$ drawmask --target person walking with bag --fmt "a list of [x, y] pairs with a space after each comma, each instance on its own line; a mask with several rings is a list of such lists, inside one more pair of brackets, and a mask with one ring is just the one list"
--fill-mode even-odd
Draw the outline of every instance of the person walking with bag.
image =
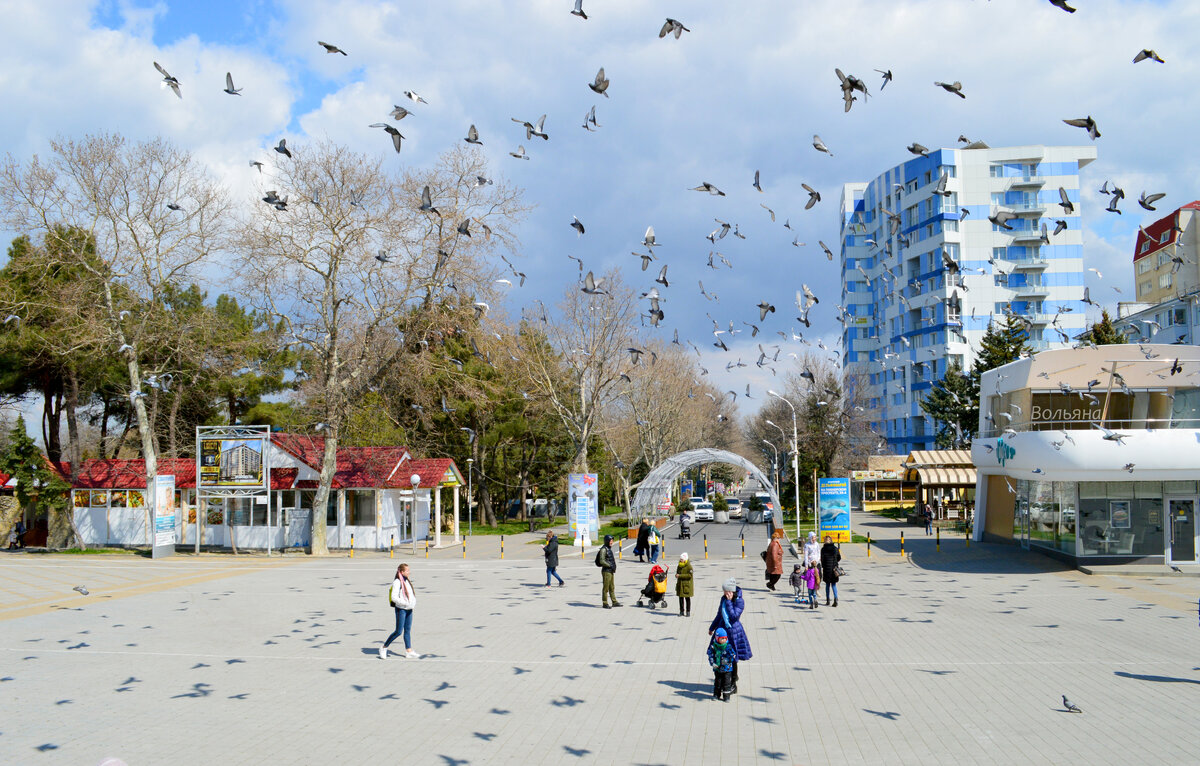
[[841, 557], [840, 551], [833, 542], [831, 535], [825, 535], [825, 541], [820, 553], [821, 574], [826, 586], [826, 606], [830, 605], [830, 590], [832, 589], [833, 598], [832, 606], [836, 607], [838, 603], [838, 597], [837, 584], [840, 578], [839, 570]]
[[413, 613], [416, 603], [415, 591], [408, 575], [409, 565], [403, 562], [397, 569], [393, 583], [389, 591], [389, 601], [395, 610], [396, 628], [379, 649], [380, 659], [387, 659], [389, 646], [394, 640], [402, 635], [405, 646], [405, 658], [418, 659], [422, 656], [413, 650], [411, 644], [411, 632]]
[[690, 617], [691, 600], [694, 592], [694, 584], [693, 567], [689, 560], [689, 555], [686, 551], [681, 553], [676, 570], [676, 582], [675, 591], [679, 601], [679, 615]]
[[730, 577], [722, 585], [722, 595], [716, 615], [709, 628], [709, 635], [713, 636], [718, 629], [725, 629], [735, 652], [731, 677], [732, 684], [729, 690], [732, 694], [737, 694], [738, 670], [738, 662], [751, 659], [752, 651], [740, 619], [745, 607], [742, 590], [736, 583], [735, 578]]
[[551, 531], [547, 531], [546, 538], [546, 543], [542, 549], [545, 557], [546, 573], [546, 588], [551, 587], [551, 576], [558, 580], [559, 588], [565, 584], [562, 578], [558, 574], [556, 570], [559, 564], [558, 548], [559, 544], [556, 535]]

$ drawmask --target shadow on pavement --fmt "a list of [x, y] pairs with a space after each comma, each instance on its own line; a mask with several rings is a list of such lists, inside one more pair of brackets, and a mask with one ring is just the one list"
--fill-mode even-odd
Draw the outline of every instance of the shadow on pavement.
[[1120, 671], [1116, 671], [1114, 675], [1124, 678], [1153, 682], [1172, 683], [1181, 683], [1200, 684], [1200, 680], [1184, 678], [1155, 675], [1136, 674]]
[[712, 697], [712, 691], [713, 687], [712, 683], [692, 683], [668, 680], [658, 681], [658, 683], [674, 689], [676, 695], [698, 700], [704, 700]]

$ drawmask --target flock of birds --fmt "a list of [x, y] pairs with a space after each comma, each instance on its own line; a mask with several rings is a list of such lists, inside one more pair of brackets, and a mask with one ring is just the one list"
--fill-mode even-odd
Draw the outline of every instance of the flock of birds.
[[[640, 243], [644, 251], [633, 251], [642, 272], [648, 272], [653, 264], [658, 264], [654, 283], [639, 294], [646, 306], [641, 313], [642, 323], [657, 329], [666, 317], [664, 306], [671, 283], [668, 263], [659, 263], [662, 246], [650, 224]], [[707, 313], [712, 325], [712, 347], [729, 354], [733, 338], [744, 331], [757, 338], [778, 308], [765, 298], [754, 306], [758, 311], [757, 321], [719, 320]], [[394, 105], [390, 122], [371, 123], [369, 127], [385, 131], [395, 152], [400, 153], [405, 139], [398, 126], [428, 101], [414, 90], [404, 90], [405, 105]], [[725, 238], [747, 239], [739, 224], [714, 217], [716, 227], [704, 237], [712, 246], [705, 265], [714, 272], [734, 267], [730, 255], [717, 249]], [[756, 367], [776, 373], [784, 343], [791, 341], [814, 346], [795, 325], [790, 330], [773, 330], [782, 342], [757, 343]], [[865, 80], [834, 68], [846, 113], [861, 99], [864, 103], [871, 95]], [[531, 159], [525, 145], [535, 139], [551, 140], [546, 124], [547, 114], [535, 120], [511, 118], [523, 130], [525, 142], [507, 153], [517, 160]], [[608, 296], [604, 279], [586, 266], [581, 258], [567, 255], [578, 264], [578, 289], [587, 296]], [[795, 295], [796, 322], [811, 329], [810, 311], [821, 301], [807, 283]], [[692, 29], [681, 21], [667, 17], [658, 30], [658, 38], [678, 41]], [[1119, 203], [1126, 198], [1125, 190], [1107, 181], [1099, 191], [1111, 197], [1107, 210], [1120, 215]], [[594, 94], [609, 99], [611, 82], [602, 66], [587, 87]], [[1101, 135], [1095, 119], [1091, 116], [1063, 120], [1067, 124], [1085, 130], [1093, 141]], [[154, 67], [162, 75], [162, 87], [183, 98], [181, 82], [156, 61]], [[932, 85], [960, 99], [968, 98], [961, 81], [936, 81]], [[288, 210], [289, 198], [269, 190], [261, 200], [282, 213]], [[705, 179], [690, 190], [717, 198], [726, 198], [728, 193]], [[428, 186], [422, 192], [419, 210], [432, 215], [441, 215]], [[988, 217], [992, 224], [1010, 231], [1014, 214], [1001, 210]], [[548, 319], [545, 306], [536, 301], [521, 310], [526, 318]], [[1046, 244], [1068, 227], [1064, 220], [1058, 219], [1052, 234], [1045, 223], [1041, 227], [1041, 240]], [[803, 208], [808, 211], [821, 202], [821, 194], [806, 182], [801, 186], [808, 195]], [[1165, 194], [1142, 192], [1137, 203], [1150, 212]], [[961, 274], [963, 267], [945, 251], [941, 252], [942, 264], [949, 275]], [[582, 127], [591, 133], [599, 130], [595, 104], [584, 115]], [[484, 144], [476, 124], [470, 124], [462, 141], [479, 147]], [[698, 292], [706, 301], [720, 304], [720, 296], [698, 279]], [[901, 302], [909, 302], [903, 291], [894, 289], [899, 276], [887, 270], [879, 277], [892, 286]], [[1146, 49], [1134, 56], [1134, 64], [1144, 61], [1165, 62], [1154, 50]], [[820, 135], [813, 134], [813, 150], [834, 157], [833, 151]], [[232, 96], [242, 96], [231, 72], [226, 72], [224, 92]], [[841, 351], [818, 340], [815, 347], [840, 363]], [[844, 328], [851, 319], [847, 307], [837, 305], [834, 319]], [[886, 210], [892, 236], [900, 236], [900, 215]], [[351, 55], [334, 43], [317, 41], [328, 55]], [[1060, 206], [1069, 215], [1075, 209], [1064, 188], [1059, 188]], [[880, 93], [894, 80], [893, 70], [875, 69], [881, 77]], [[569, 224], [580, 238], [588, 231], [584, 221], [575, 215]], [[912, 155], [925, 156], [931, 150], [915, 141], [906, 148]], [[642, 348], [630, 347], [631, 366], [638, 366], [645, 355]], [[571, 15], [587, 21], [583, 0], [575, 0]], [[523, 286], [526, 275], [501, 255], [516, 280]], [[763, 194], [763, 174], [756, 169], [750, 187]], [[1065, 343], [1071, 340], [1059, 323], [1060, 310], [1051, 325]], [[280, 157], [292, 158], [285, 138], [273, 148]], [[482, 319], [490, 308], [485, 301], [475, 302], [476, 319]], [[939, 180], [935, 193], [949, 198], [945, 174]], [[959, 136], [966, 148], [985, 148], [987, 144]], [[458, 233], [469, 237], [471, 220], [465, 218], [458, 226]], [[829, 261], [834, 261], [834, 251], [820, 240], [818, 245]], [[901, 355], [889, 351], [878, 361], [884, 366]], [[772, 223], [778, 223], [773, 207], [760, 203]], [[739, 358], [728, 362], [726, 370], [749, 366]], [[690, 340], [685, 341], [702, 361], [704, 356], [699, 346]], [[1066, 2], [1048, 0], [1066, 12], [1075, 12]], [[388, 254], [382, 250], [376, 258], [384, 264], [390, 261]], [[1085, 288], [1084, 303], [1098, 306]], [[791, 244], [799, 248], [807, 245], [794, 235]], [[248, 163], [262, 173], [263, 163], [256, 160]], [[671, 342], [683, 347], [677, 329]], [[481, 176], [475, 182], [482, 186], [493, 182]], [[783, 229], [792, 230], [790, 218], [784, 217]], [[513, 280], [501, 279], [496, 282], [511, 288]], [[753, 399], [749, 386], [739, 395]], [[1187, 261], [1177, 256], [1175, 271]], [[815, 379], [808, 369], [805, 376], [812, 386]], [[730, 389], [729, 394], [735, 402], [740, 393]], [[786, 355], [799, 361], [800, 356], [793, 352]], [[960, 290], [967, 291], [967, 285], [959, 280]], [[698, 364], [702, 376], [709, 372]]]

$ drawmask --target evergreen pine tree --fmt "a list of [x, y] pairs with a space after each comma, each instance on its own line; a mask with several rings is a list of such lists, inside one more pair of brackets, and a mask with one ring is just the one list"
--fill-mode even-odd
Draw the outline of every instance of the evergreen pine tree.
[[1128, 342], [1127, 338], [1116, 329], [1107, 310], [1103, 308], [1101, 319], [1091, 325], [1087, 331], [1079, 337], [1081, 341], [1094, 345], [1124, 344]]
[[951, 365], [943, 379], [935, 383], [920, 405], [923, 412], [935, 420], [938, 427], [936, 443], [939, 448], [951, 448], [969, 443], [977, 431], [978, 421], [978, 384], [976, 379], [962, 371], [958, 365]]

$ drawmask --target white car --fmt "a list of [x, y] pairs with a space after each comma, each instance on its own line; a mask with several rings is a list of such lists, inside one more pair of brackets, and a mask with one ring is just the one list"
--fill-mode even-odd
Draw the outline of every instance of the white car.
[[713, 521], [714, 517], [713, 504], [706, 501], [699, 501], [692, 504], [692, 515], [696, 521]]

